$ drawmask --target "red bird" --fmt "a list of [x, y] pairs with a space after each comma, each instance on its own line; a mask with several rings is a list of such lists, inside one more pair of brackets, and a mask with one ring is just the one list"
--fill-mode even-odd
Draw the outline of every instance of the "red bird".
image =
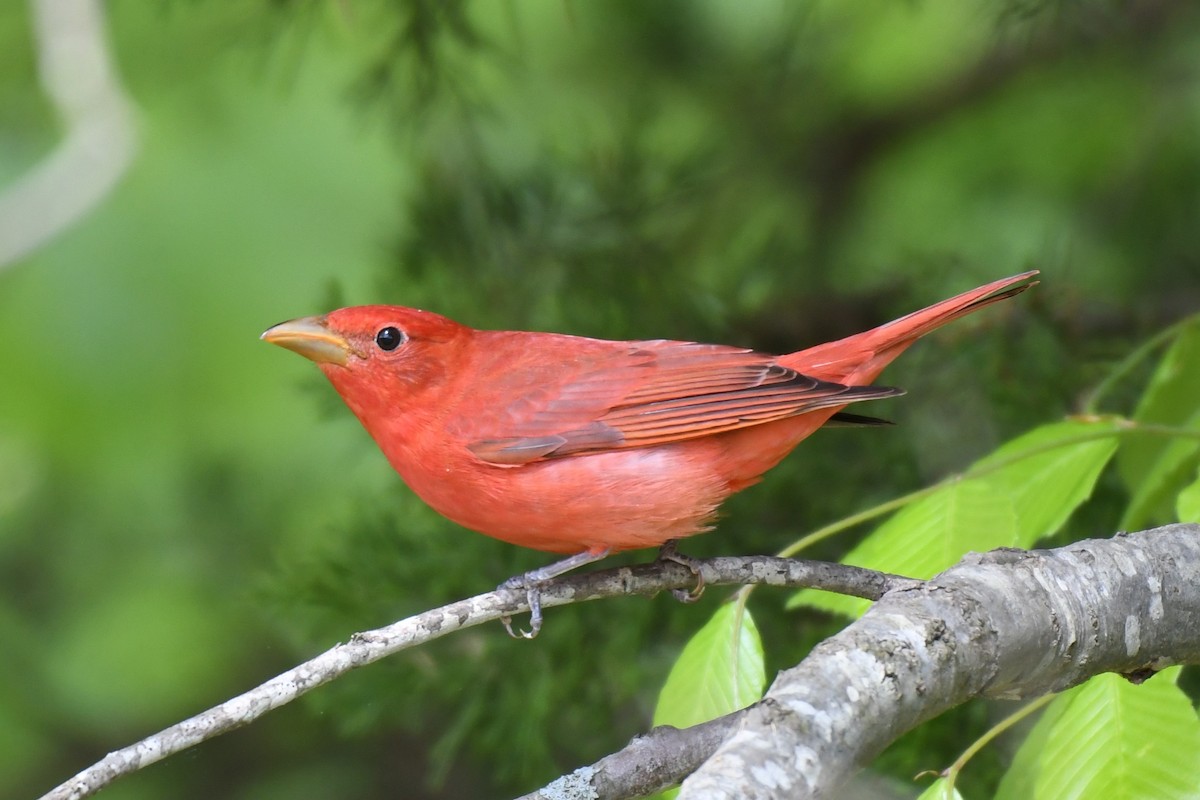
[[[267, 330], [261, 337], [315, 361], [406, 483], [434, 509], [459, 524], [513, 544], [573, 556], [560, 564], [569, 569], [616, 551], [655, 546], [708, 529], [722, 501], [755, 482], [806, 437], [851, 403], [901, 394], [901, 389], [865, 385], [916, 339], [953, 320], [1036, 284], [1034, 271], [990, 283], [868, 331], [787, 355], [775, 356], [737, 347], [665, 340], [611, 341], [547, 333], [475, 330], [430, 312], [397, 306], [360, 306], [283, 323]], [[557, 575], [554, 564], [537, 577]]]

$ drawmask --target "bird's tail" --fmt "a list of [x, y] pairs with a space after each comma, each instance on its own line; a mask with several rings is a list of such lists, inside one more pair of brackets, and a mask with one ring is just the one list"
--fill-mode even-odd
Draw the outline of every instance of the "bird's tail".
[[940, 302], [870, 330], [843, 339], [818, 346], [781, 359], [781, 363], [815, 377], [851, 384], [869, 383], [882, 369], [917, 339], [952, 321], [993, 303], [1016, 295], [1037, 283], [1035, 270], [995, 281]]

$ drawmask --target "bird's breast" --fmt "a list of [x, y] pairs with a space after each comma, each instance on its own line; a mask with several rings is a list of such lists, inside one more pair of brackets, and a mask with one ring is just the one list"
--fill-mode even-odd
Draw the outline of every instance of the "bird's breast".
[[652, 447], [588, 454], [507, 467], [483, 463], [463, 447], [447, 448], [442, 452], [417, 452], [392, 462], [408, 485], [437, 512], [466, 527], [516, 545], [560, 553], [652, 547], [706, 529], [720, 503], [732, 492], [729, 484], [716, 469], [712, 442], [700, 440]]

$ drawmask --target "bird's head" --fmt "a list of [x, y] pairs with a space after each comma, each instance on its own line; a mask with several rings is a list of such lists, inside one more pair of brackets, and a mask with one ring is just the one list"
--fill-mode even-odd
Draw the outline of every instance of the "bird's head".
[[441, 385], [447, 377], [456, 352], [469, 336], [471, 329], [431, 312], [398, 306], [373, 305], [344, 308], [320, 316], [306, 317], [278, 324], [263, 332], [262, 339], [300, 354], [317, 363], [347, 404], [366, 423], [372, 414], [403, 412], [405, 402], [421, 392]]

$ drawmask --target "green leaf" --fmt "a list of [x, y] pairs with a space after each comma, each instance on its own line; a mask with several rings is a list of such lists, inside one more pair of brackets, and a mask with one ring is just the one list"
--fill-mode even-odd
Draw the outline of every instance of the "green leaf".
[[1182, 490], [1177, 497], [1176, 509], [1179, 522], [1200, 523], [1200, 474], [1198, 474], [1196, 480]]
[[[1118, 423], [1110, 420], [1069, 420], [1040, 427], [1009, 442], [971, 467], [970, 472], [989, 470], [978, 477], [954, 481], [899, 511], [846, 556], [844, 563], [926, 579], [954, 564], [968, 551], [984, 551], [1004, 546], [1026, 548], [1059, 529], [1075, 509], [1090, 496], [1097, 477], [1116, 449]], [[806, 605], [857, 616], [869, 606], [868, 601], [805, 589], [792, 597], [788, 606]]]
[[[1119, 525], [1122, 530], [1140, 529], [1152, 524], [1174, 521], [1171, 500], [1194, 472], [1200, 460], [1200, 440], [1187, 438], [1158, 439], [1163, 446], [1148, 473], [1144, 475], [1133, 496]], [[1200, 432], [1200, 408], [1181, 427]], [[1133, 444], [1133, 439], [1126, 443]]]
[[[728, 603], [721, 606], [709, 621], [687, 643], [672, 669], [660, 693], [653, 717], [653, 725], [670, 725], [681, 728], [705, 722], [744, 707], [761, 698], [766, 684], [763, 647], [757, 628], [748, 610], [736, 604]], [[651, 800], [669, 800], [678, 794], [678, 789], [671, 789], [654, 796]]]
[[672, 669], [660, 694], [653, 718], [653, 724], [686, 727], [710, 720], [744, 707], [761, 698], [766, 682], [762, 642], [750, 613], [735, 604], [724, 604], [705, 625], [687, 643]]
[[917, 800], [962, 800], [962, 796], [956, 787], [948, 792], [945, 778], [939, 778], [928, 787], [918, 796]]
[[1171, 668], [1138, 687], [1115, 674], [1100, 675], [1060, 696], [1049, 706], [1018, 751], [997, 792], [997, 800], [1055, 800], [1065, 797], [1098, 800], [1195, 798], [1200, 791], [1200, 723], [1185, 693], [1176, 686], [1179, 668]]
[[[1161, 437], [1139, 436], [1124, 442], [1117, 457], [1118, 470], [1133, 497], [1119, 526], [1127, 530], [1144, 527], [1148, 524], [1170, 521], [1173, 510], [1171, 500], [1187, 480], [1200, 457], [1200, 441], [1192, 439], [1169, 439]], [[1178, 426], [1200, 431], [1200, 416], [1196, 396], [1197, 377], [1200, 373], [1200, 318], [1195, 323], [1184, 326], [1160, 362], [1134, 414], [1134, 418], [1138, 423]]]

